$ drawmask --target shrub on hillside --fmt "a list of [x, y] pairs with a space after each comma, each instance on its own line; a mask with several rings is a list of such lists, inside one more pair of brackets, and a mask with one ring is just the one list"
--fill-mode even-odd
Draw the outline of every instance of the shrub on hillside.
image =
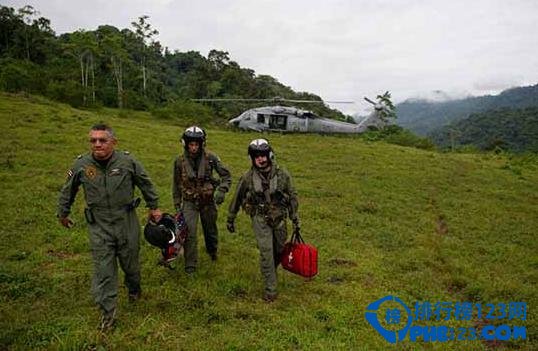
[[380, 130], [371, 130], [361, 135], [363, 138], [370, 141], [375, 141], [382, 140], [392, 144], [403, 146], [419, 148], [420, 149], [432, 150], [436, 147], [431, 140], [427, 138], [417, 136], [408, 130], [396, 125], [390, 125]]
[[79, 84], [78, 84], [73, 81], [68, 81], [62, 82], [56, 81], [52, 81], [48, 84], [45, 95], [49, 98], [57, 101], [61, 101], [69, 104], [75, 107], [81, 107], [84, 103], [83, 92]]
[[2, 59], [0, 62], [0, 90], [15, 93], [15, 92], [38, 93], [42, 93], [43, 91], [44, 84], [42, 75], [38, 74], [38, 66], [30, 62], [11, 59]]
[[414, 147], [416, 148], [428, 150], [432, 150], [436, 147], [431, 140], [427, 138], [417, 136], [410, 131], [405, 129], [401, 129], [403, 130], [398, 133], [388, 135], [385, 140], [389, 143], [404, 146]]

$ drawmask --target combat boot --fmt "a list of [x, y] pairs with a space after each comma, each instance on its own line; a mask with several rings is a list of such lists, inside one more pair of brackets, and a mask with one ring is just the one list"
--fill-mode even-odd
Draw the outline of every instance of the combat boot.
[[139, 290], [140, 291], [130, 292], [128, 296], [129, 300], [129, 302], [133, 303], [139, 300], [140, 300], [141, 296], [141, 291]]
[[114, 325], [116, 318], [115, 319], [116, 312], [116, 308], [114, 308], [110, 311], [106, 312], [103, 311], [101, 318], [100, 325], [99, 323], [99, 328], [101, 332], [105, 332], [111, 329]]
[[274, 302], [277, 298], [278, 294], [276, 293], [265, 293], [263, 297], [263, 300], [269, 303], [270, 303]]
[[193, 276], [196, 271], [196, 267], [188, 266], [190, 267], [185, 267], [185, 273], [189, 276]]

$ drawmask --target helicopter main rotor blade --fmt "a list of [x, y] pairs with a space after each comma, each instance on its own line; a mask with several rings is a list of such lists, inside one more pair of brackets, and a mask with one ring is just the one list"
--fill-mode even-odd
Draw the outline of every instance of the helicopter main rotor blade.
[[352, 101], [323, 101], [326, 103], [344, 104], [353, 104], [356, 102]]
[[215, 98], [195, 99], [191, 99], [191, 101], [202, 102], [213, 102], [234, 101], [257, 102], [293, 102], [318, 103], [322, 103], [322, 101], [308, 100], [295, 100], [280, 98], [265, 98], [261, 99], [253, 98]]
[[211, 98], [195, 99], [191, 99], [191, 101], [200, 102], [224, 102], [229, 101], [252, 102], [272, 102], [276, 103], [280, 102], [301, 103], [312, 103], [321, 104], [328, 103], [353, 104], [355, 101], [332, 101], [310, 100], [302, 100], [288, 99], [277, 97], [273, 98], [266, 98], [262, 99], [248, 98]]
[[301, 100], [283, 99], [272, 100], [274, 101], [278, 101], [296, 103], [323, 103], [323, 101], [315, 100]]
[[311, 100], [296, 100], [282, 99], [276, 101], [282, 101], [296, 103], [320, 103], [322, 104], [326, 103], [343, 104], [354, 104], [354, 101], [329, 101]]
[[216, 102], [235, 101], [243, 101], [247, 102], [264, 101], [273, 101], [273, 99], [256, 99], [236, 98], [208, 98], [206, 99], [191, 99], [191, 101], [202, 102]]

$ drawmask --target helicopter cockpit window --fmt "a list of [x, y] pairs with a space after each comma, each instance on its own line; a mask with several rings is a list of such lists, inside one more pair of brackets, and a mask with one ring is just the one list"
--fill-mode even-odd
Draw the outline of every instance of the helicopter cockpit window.
[[261, 123], [264, 124], [265, 122], [265, 115], [261, 114], [257, 114], [257, 123]]

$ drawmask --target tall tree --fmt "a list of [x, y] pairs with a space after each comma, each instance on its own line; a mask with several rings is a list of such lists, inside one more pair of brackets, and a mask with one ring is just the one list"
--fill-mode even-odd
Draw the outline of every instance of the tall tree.
[[0, 43], [0, 56], [6, 56], [10, 54], [16, 40], [17, 31], [19, 31], [24, 25], [24, 24], [13, 8], [2, 6], [0, 6], [0, 31], [2, 37]]
[[208, 60], [211, 65], [217, 72], [221, 72], [230, 62], [229, 53], [225, 51], [221, 51], [213, 49], [208, 53]]
[[123, 79], [124, 81], [123, 72], [124, 62], [128, 60], [128, 56], [127, 52], [123, 46], [123, 38], [120, 32], [115, 27], [109, 26], [100, 26], [98, 29], [100, 36], [100, 46], [110, 61], [110, 69], [116, 85], [117, 95], [117, 105], [120, 109], [124, 107], [124, 92]]
[[30, 34], [29, 33], [36, 16], [40, 13], [29, 5], [27, 5], [17, 10], [19, 15], [26, 25], [24, 28], [25, 45], [26, 51], [26, 59], [30, 62], [30, 42], [29, 38]]
[[130, 22], [135, 29], [135, 33], [137, 37], [141, 42], [140, 49], [140, 64], [142, 72], [143, 92], [146, 97], [147, 83], [147, 67], [146, 62], [147, 58], [146, 51], [148, 45], [152, 45], [153, 43], [152, 39], [154, 36], [159, 34], [158, 30], [154, 29], [148, 21], [149, 17], [150, 16], [145, 15], [138, 17], [138, 22]]
[[96, 101], [95, 90], [95, 67], [94, 58], [98, 48], [97, 41], [95, 35], [95, 33], [82, 30], [78, 30], [69, 36], [70, 43], [67, 46], [68, 50], [78, 59], [80, 71], [81, 85], [83, 92], [83, 104], [87, 106], [88, 94], [91, 98], [91, 102], [93, 105]]

